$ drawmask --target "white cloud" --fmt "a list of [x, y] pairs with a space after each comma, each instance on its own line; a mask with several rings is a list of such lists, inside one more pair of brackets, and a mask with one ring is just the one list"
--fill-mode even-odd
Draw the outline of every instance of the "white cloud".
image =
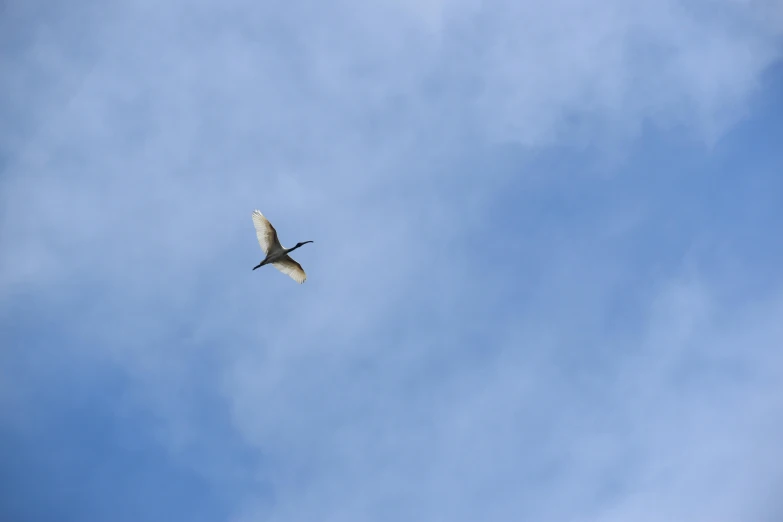
[[[772, 515], [768, 501], [782, 477], [774, 465], [781, 455], [775, 441], [782, 428], [772, 413], [781, 407], [781, 391], [775, 376], [782, 363], [776, 349], [783, 339], [778, 319], [783, 302], [779, 295], [771, 301], [745, 306], [715, 298], [701, 285], [676, 281], [660, 290], [641, 334], [612, 339], [603, 334], [597, 341], [575, 327], [572, 313], [557, 318], [546, 314], [502, 325], [504, 332], [487, 340], [486, 353], [472, 361], [443, 355], [444, 346], [457, 346], [466, 328], [438, 324], [418, 335], [422, 340], [396, 344], [366, 337], [367, 356], [314, 353], [274, 365], [255, 356], [242, 357], [228, 377], [228, 396], [235, 398], [235, 421], [251, 443], [291, 465], [304, 482], [290, 483], [287, 474], [273, 476], [277, 503], [249, 511], [248, 519], [389, 520], [403, 518], [418, 520], [506, 520], [524, 518], [559, 521], [596, 520], [742, 520]], [[605, 310], [606, 292], [591, 295], [598, 310]], [[417, 357], [400, 362], [399, 350], [416, 350]], [[578, 367], [568, 363], [571, 357], [585, 359]], [[489, 287], [484, 296], [500, 290]]]
[[[404, 181], [429, 176], [437, 186], [454, 179], [438, 168], [450, 151], [470, 140], [507, 139], [534, 147], [580, 136], [623, 135], [649, 120], [665, 125], [679, 124], [712, 140], [740, 116], [764, 68], [779, 55], [780, 25], [759, 16], [775, 7], [756, 3], [726, 4], [714, 15], [673, 2], [583, 4], [562, 0], [543, 6], [515, 2], [396, 4], [357, 8], [355, 4], [292, 4], [283, 10], [263, 4], [237, 2], [217, 8], [208, 3], [130, 4], [119, 10], [81, 8], [74, 11], [86, 20], [102, 21], [85, 29], [76, 17], [42, 19], [19, 57], [4, 67], [4, 77], [13, 79], [10, 102], [23, 109], [21, 138], [6, 122], [6, 148], [11, 151], [4, 183], [4, 249], [15, 253], [3, 258], [3, 286], [42, 277], [40, 257], [64, 258], [62, 250], [52, 251], [62, 237], [83, 253], [82, 241], [105, 243], [126, 217], [152, 213], [155, 223], [171, 223], [168, 234], [186, 234], [185, 208], [215, 207], [210, 191], [220, 187], [243, 199], [245, 207], [286, 199], [285, 209], [300, 201], [321, 216], [383, 187], [405, 187]], [[190, 221], [203, 234], [210, 224]], [[272, 186], [287, 192], [270, 194]]]
[[[780, 56], [781, 24], [765, 16], [776, 4], [728, 3], [708, 17], [715, 4], [668, 2], [557, 2], [545, 5], [513, 2], [300, 3], [134, 3], [119, 7], [80, 7], [70, 16], [35, 14], [36, 26], [15, 60], [1, 66], [18, 119], [0, 128], [8, 163], [2, 182], [0, 285], [4, 308], [29, 295], [39, 304], [64, 303], [88, 359], [114, 361], [134, 378], [131, 400], [162, 415], [166, 442], [180, 452], [200, 436], [187, 387], [223, 393], [242, 439], [273, 461], [258, 477], [273, 484], [276, 504], [245, 507], [252, 520], [258, 510], [275, 518], [500, 520], [525, 513], [553, 520], [579, 520], [576, 513], [591, 512], [598, 521], [665, 513], [673, 519], [703, 513], [703, 481], [714, 477], [709, 462], [755, 462], [734, 475], [711, 514], [748, 513], [755, 476], [774, 476], [739, 446], [752, 442], [774, 451], [757, 429], [777, 392], [753, 381], [727, 388], [727, 402], [744, 403], [760, 396], [759, 410], [743, 410], [747, 428], [721, 433], [728, 414], [699, 390], [683, 390], [683, 402], [667, 386], [689, 357], [703, 357], [714, 339], [724, 356], [761, 373], [781, 336], [771, 313], [716, 322], [713, 311], [733, 308], [689, 288], [663, 293], [664, 302], [647, 331], [627, 341], [634, 352], [613, 362], [597, 346], [622, 347], [600, 336], [594, 317], [606, 312], [611, 260], [574, 268], [570, 257], [581, 253], [536, 243], [553, 258], [539, 276], [553, 286], [521, 303], [541, 314], [523, 321], [509, 311], [503, 278], [520, 277], [508, 263], [486, 268], [471, 257], [480, 223], [502, 184], [492, 173], [459, 170], [462, 155], [508, 140], [531, 148], [636, 132], [647, 120], [663, 126], [679, 125], [707, 140], [720, 135], [741, 116], [765, 68]], [[276, 273], [250, 273], [259, 256], [248, 213], [256, 206], [269, 215], [285, 242], [314, 239], [297, 257], [311, 276], [301, 288]], [[560, 367], [588, 343], [605, 356], [595, 363], [607, 382], [576, 381]], [[90, 302], [71, 307], [76, 285], [89, 289]], [[760, 348], [742, 358], [731, 350], [753, 341]], [[206, 377], [192, 369], [203, 358], [215, 362]], [[673, 455], [680, 460], [661, 470], [654, 463]], [[693, 498], [676, 498], [676, 485], [694, 492]], [[8, 19], [24, 15], [22, 3], [12, 5]], [[559, 491], [565, 503], [535, 487]], [[587, 341], [576, 334], [591, 326]], [[214, 470], [190, 463], [207, 476]], [[707, 436], [717, 447], [699, 445]]]

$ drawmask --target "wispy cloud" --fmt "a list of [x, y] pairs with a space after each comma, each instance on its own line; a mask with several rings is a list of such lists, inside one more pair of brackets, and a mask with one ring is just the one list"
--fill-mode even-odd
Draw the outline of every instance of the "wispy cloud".
[[[766, 72], [780, 57], [783, 20], [775, 2], [558, 2], [547, 4], [457, 1], [356, 3], [134, 2], [115, 7], [86, 2], [44, 12], [29, 2], [8, 2], [0, 27], [9, 59], [0, 65], [5, 90], [0, 138], [3, 165], [0, 234], [0, 312], [12, 349], [1, 356], [0, 403], [8, 433], [38, 433], [53, 426], [54, 395], [81, 405], [107, 388], [106, 372], [122, 376], [110, 401], [93, 409], [132, 427], [128, 438], [152, 439], [176, 465], [211, 485], [235, 520], [743, 520], [777, 516], [771, 493], [782, 477], [771, 464], [782, 427], [768, 418], [779, 407], [780, 294], [736, 296], [748, 279], [715, 277], [714, 248], [697, 254], [692, 278], [682, 264], [683, 253], [705, 230], [682, 231], [693, 207], [673, 190], [632, 188], [660, 176], [644, 159], [656, 132], [671, 132], [670, 142], [716, 144], [749, 112]], [[273, 270], [249, 272], [260, 257], [248, 215], [256, 207], [270, 217], [285, 244], [315, 240], [296, 255], [310, 276], [301, 288]], [[612, 182], [584, 171], [600, 151], [626, 155]], [[661, 168], [686, 170], [701, 157], [690, 149]], [[727, 257], [746, 267], [749, 259], [731, 248]], [[78, 519], [100, 518], [87, 501]], [[51, 511], [81, 509], [55, 498]], [[68, 393], [72, 382], [86, 382], [84, 395]], [[672, 184], [693, 174], [665, 174]]]

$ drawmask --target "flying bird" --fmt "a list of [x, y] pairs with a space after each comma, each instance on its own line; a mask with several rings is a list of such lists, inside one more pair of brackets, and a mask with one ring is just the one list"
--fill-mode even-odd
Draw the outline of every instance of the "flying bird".
[[308, 243], [313, 243], [313, 241], [308, 241], [297, 243], [294, 247], [287, 249], [282, 246], [278, 239], [276, 230], [263, 214], [258, 210], [254, 210], [252, 217], [258, 240], [260, 245], [266, 256], [253, 270], [265, 265], [270, 264], [283, 273], [289, 276], [297, 282], [301, 284], [305, 282], [306, 275], [300, 264], [291, 258], [288, 253]]

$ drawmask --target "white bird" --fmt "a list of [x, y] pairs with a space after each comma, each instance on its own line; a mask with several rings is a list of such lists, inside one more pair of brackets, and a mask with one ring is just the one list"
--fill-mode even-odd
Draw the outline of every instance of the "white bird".
[[258, 210], [254, 210], [252, 217], [254, 225], [259, 243], [266, 256], [253, 270], [265, 265], [270, 264], [283, 273], [289, 276], [300, 284], [304, 283], [306, 279], [306, 275], [300, 264], [291, 258], [288, 253], [308, 243], [312, 243], [314, 241], [307, 241], [298, 243], [293, 247], [289, 249], [282, 247], [278, 239], [276, 230], [263, 214]]

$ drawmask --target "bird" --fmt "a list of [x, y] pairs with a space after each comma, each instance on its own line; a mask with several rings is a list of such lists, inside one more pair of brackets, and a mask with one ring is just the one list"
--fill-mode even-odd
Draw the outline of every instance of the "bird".
[[257, 238], [261, 247], [265, 254], [265, 257], [253, 270], [265, 265], [270, 264], [283, 273], [289, 276], [295, 281], [300, 284], [304, 283], [306, 279], [306, 274], [301, 265], [291, 258], [288, 254], [292, 251], [308, 243], [313, 243], [313, 241], [308, 241], [297, 243], [294, 247], [287, 249], [282, 246], [278, 239], [276, 230], [264, 215], [258, 210], [254, 210], [252, 214], [252, 218], [256, 232]]

